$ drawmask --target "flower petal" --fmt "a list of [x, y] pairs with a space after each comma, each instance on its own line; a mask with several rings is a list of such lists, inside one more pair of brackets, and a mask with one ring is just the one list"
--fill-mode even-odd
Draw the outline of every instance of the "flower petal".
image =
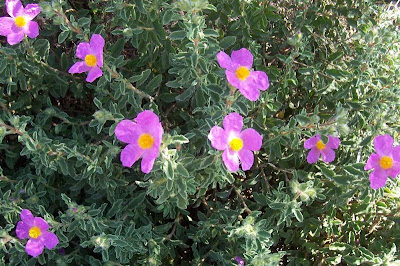
[[137, 124], [130, 120], [123, 120], [118, 123], [114, 132], [117, 137], [117, 139], [123, 142], [128, 143], [136, 143], [141, 133], [141, 131]]
[[39, 27], [38, 23], [34, 21], [30, 21], [29, 23], [28, 21], [28, 26], [23, 28], [24, 33], [29, 37], [32, 38], [36, 38], [39, 34]]
[[88, 75], [86, 79], [86, 81], [91, 83], [92, 82], [99, 77], [101, 77], [103, 73], [102, 74], [102, 70], [98, 67], [96, 66], [91, 68], [90, 69]]
[[317, 142], [320, 140], [320, 135], [317, 134], [317, 135], [310, 138], [304, 142], [304, 148], [307, 149], [311, 149], [315, 147]]
[[226, 116], [225, 117], [223, 121], [223, 125], [226, 133], [229, 133], [231, 130], [238, 134], [241, 132], [243, 125], [243, 119], [241, 115], [235, 112], [234, 112], [232, 113], [231, 113]]
[[158, 116], [152, 111], [150, 110], [145, 110], [137, 115], [137, 117], [133, 120], [135, 120], [142, 131], [148, 133], [152, 135], [154, 139], [154, 145], [158, 147], [161, 143], [162, 136], [164, 132]]
[[77, 62], [72, 66], [71, 67], [68, 71], [70, 74], [81, 73], [85, 72], [90, 70], [90, 66], [89, 68], [85, 63], [86, 62], [80, 61], [78, 62]]
[[30, 21], [34, 18], [39, 14], [41, 10], [39, 5], [37, 4], [28, 4], [23, 10], [20, 15], [24, 17], [25, 19]]
[[22, 30], [16, 33], [14, 32], [8, 35], [7, 37], [7, 41], [10, 45], [14, 45], [20, 43], [25, 36], [24, 32]]
[[378, 155], [382, 156], [389, 155], [390, 155], [390, 151], [392, 150], [393, 146], [393, 139], [390, 135], [386, 134], [387, 135], [379, 135], [375, 137], [374, 142], [375, 149]]
[[321, 151], [323, 161], [327, 163], [331, 162], [335, 160], [335, 153], [331, 148], [327, 148], [327, 147]]
[[387, 172], [380, 168], [376, 168], [373, 172], [370, 173], [369, 177], [371, 184], [370, 183], [371, 188], [376, 189], [378, 189], [382, 187], [386, 184], [387, 178]]
[[229, 149], [226, 149], [222, 155], [223, 161], [228, 170], [232, 172], [235, 172], [239, 170], [239, 160], [237, 152], [234, 152]]
[[369, 170], [375, 168], [377, 168], [379, 166], [380, 158], [381, 158], [378, 154], [372, 153], [374, 154], [371, 154], [364, 168], [364, 170]]
[[51, 249], [55, 247], [59, 242], [58, 238], [54, 233], [45, 231], [47, 232], [45, 232], [42, 233], [42, 237], [43, 243], [47, 249]]
[[6, 2], [5, 4], [7, 9], [7, 13], [12, 17], [16, 17], [23, 12], [23, 8], [22, 4], [20, 0], [6, 0]]
[[83, 43], [79, 43], [76, 50], [76, 56], [80, 59], [85, 60], [86, 55], [90, 54], [91, 52], [90, 46], [88, 42], [81, 42]]
[[91, 49], [95, 54], [97, 61], [97, 66], [102, 67], [103, 67], [103, 48], [105, 44], [104, 38], [101, 35], [97, 34], [93, 34], [90, 41], [90, 45]]
[[266, 73], [262, 71], [255, 71], [251, 72], [251, 77], [254, 81], [254, 82], [257, 86], [257, 89], [264, 91], [268, 89], [269, 87], [270, 86], [268, 77]]
[[237, 78], [235, 73], [228, 70], [226, 70], [225, 73], [228, 81], [230, 85], [231, 85], [236, 88], [238, 88], [240, 85], [241, 81]]
[[14, 23], [14, 19], [10, 17], [0, 17], [0, 35], [5, 36], [6, 36], [12, 33], [11, 27], [12, 27]]
[[208, 133], [208, 138], [211, 142], [212, 147], [213, 147], [218, 150], [225, 150], [227, 147], [228, 142], [228, 138], [226, 133], [224, 129], [218, 126], [214, 126], [211, 130], [209, 134]]
[[241, 166], [244, 171], [245, 171], [249, 170], [252, 166], [254, 162], [254, 155], [252, 151], [245, 149], [241, 149], [238, 153], [239, 158], [241, 162]]
[[34, 257], [36, 257], [43, 253], [44, 245], [39, 239], [29, 239], [26, 245], [26, 247], [25, 249], [28, 254]]
[[320, 151], [314, 147], [314, 148], [311, 149], [307, 156], [307, 162], [310, 164], [316, 163], [318, 160], [320, 156]]
[[340, 143], [340, 139], [338, 137], [332, 136], [329, 135], [328, 137], [328, 141], [326, 145], [326, 148], [337, 149], [339, 147]]
[[393, 165], [390, 169], [386, 170], [387, 173], [390, 177], [395, 178], [400, 174], [400, 162], [396, 162], [396, 160], [393, 164]]
[[155, 146], [154, 147], [148, 150], [144, 151], [141, 163], [141, 171], [144, 173], [148, 173], [152, 170], [154, 163], [155, 160], [158, 156], [159, 151], [159, 147]]
[[27, 224], [22, 221], [19, 221], [17, 224], [16, 230], [16, 234], [19, 239], [24, 239], [29, 237], [29, 231], [31, 227], [27, 225]]
[[392, 154], [391, 154], [393, 159], [396, 161], [399, 161], [400, 163], [400, 145], [397, 146], [392, 149]]
[[243, 96], [251, 101], [257, 101], [260, 95], [260, 91], [259, 91], [257, 83], [255, 82], [253, 78], [250, 77], [245, 80], [239, 83], [239, 86], [237, 87], [239, 90], [243, 95]]
[[243, 130], [240, 135], [241, 140], [242, 138], [243, 144], [243, 148], [253, 151], [259, 151], [262, 145], [262, 141], [263, 137], [255, 130], [251, 128], [249, 128], [244, 130]]
[[122, 151], [120, 157], [121, 162], [124, 167], [132, 167], [133, 164], [141, 157], [143, 153], [143, 149], [142, 149], [135, 143], [134, 143], [127, 145]]
[[241, 48], [240, 50], [234, 51], [233, 51], [231, 55], [232, 61], [233, 64], [239, 66], [244, 66], [250, 69], [252, 66], [253, 61], [253, 57], [250, 51], [245, 48]]
[[233, 71], [233, 67], [231, 58], [225, 52], [221, 51], [217, 54], [217, 60], [221, 68], [227, 69], [228, 70]]
[[43, 218], [39, 217], [35, 217], [34, 220], [34, 226], [40, 227], [39, 228], [43, 233], [43, 231], [47, 231], [49, 229], [49, 225], [48, 224]]
[[20, 214], [20, 217], [23, 222], [30, 227], [32, 227], [34, 223], [34, 217], [32, 213], [30, 213], [32, 212], [26, 209], [23, 209]]

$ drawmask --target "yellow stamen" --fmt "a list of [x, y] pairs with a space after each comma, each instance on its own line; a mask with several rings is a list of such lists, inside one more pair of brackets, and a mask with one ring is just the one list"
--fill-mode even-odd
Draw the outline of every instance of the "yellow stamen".
[[392, 168], [393, 164], [393, 160], [392, 158], [387, 156], [383, 156], [380, 160], [379, 163], [380, 167], [385, 170]]
[[148, 149], [152, 147], [154, 143], [154, 139], [150, 134], [146, 133], [142, 134], [141, 134], [138, 140], [138, 144], [140, 148], [144, 149]]
[[243, 147], [243, 143], [242, 139], [238, 138], [233, 138], [229, 143], [230, 148], [234, 151], [240, 151]]
[[97, 62], [97, 58], [93, 55], [91, 54], [89, 54], [85, 56], [85, 61], [86, 65], [90, 67], [94, 67], [95, 66]]
[[29, 235], [30, 237], [35, 239], [37, 238], [41, 235], [41, 231], [39, 227], [35, 226], [33, 227], [29, 230]]
[[20, 28], [24, 27], [26, 25], [26, 21], [24, 17], [20, 16], [19, 16], [15, 18], [15, 25]]
[[322, 150], [324, 150], [326, 145], [327, 144], [324, 144], [320, 139], [316, 144], [316, 148], [321, 151]]
[[250, 73], [249, 69], [243, 66], [239, 66], [241, 67], [237, 68], [235, 73], [237, 78], [243, 81], [250, 75]]

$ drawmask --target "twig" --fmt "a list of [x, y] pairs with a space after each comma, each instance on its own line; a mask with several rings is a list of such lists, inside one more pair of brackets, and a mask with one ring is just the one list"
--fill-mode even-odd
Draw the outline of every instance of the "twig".
[[250, 210], [245, 202], [245, 199], [244, 198], [238, 190], [238, 188], [234, 185], [232, 183], [232, 186], [234, 189], [236, 193], [240, 199], [244, 208], [244, 209], [250, 216], [252, 213], [252, 211]]

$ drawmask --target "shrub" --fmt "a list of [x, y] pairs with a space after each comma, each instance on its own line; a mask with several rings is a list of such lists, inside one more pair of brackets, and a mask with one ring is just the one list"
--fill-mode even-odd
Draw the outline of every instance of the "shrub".
[[[372, 189], [364, 167], [374, 148], [372, 141], [376, 136], [388, 134], [398, 141], [399, 119], [399, 13], [397, 7], [373, 0], [343, 1], [235, 0], [121, 1], [69, 1], [40, 1], [41, 13], [33, 20], [39, 23], [40, 32], [37, 38], [24, 38], [19, 44], [7, 45], [5, 37], [0, 37], [0, 142], [0, 261], [12, 265], [55, 264], [106, 265], [234, 265], [243, 260], [250, 265], [323, 265], [327, 264], [372, 265], [398, 263], [400, 190], [397, 179], [389, 178], [384, 188]], [[115, 137], [115, 129], [121, 120], [133, 120], [143, 110], [151, 110], [158, 115], [164, 131], [159, 154], [151, 171], [145, 175], [137, 162], [130, 168], [121, 165], [120, 153], [126, 145]], [[262, 135], [263, 141], [250, 170], [229, 172], [222, 161], [222, 152], [212, 147], [207, 137], [214, 126], [221, 126], [225, 116], [235, 112], [244, 118], [244, 129], [252, 128]], [[250, 101], [227, 82], [224, 69], [218, 64], [217, 55], [221, 50], [229, 54], [242, 48], [248, 49], [254, 57], [253, 68], [268, 75], [270, 85], [267, 91], [261, 91], [258, 100]], [[46, 249], [36, 259], [25, 253], [25, 241], [15, 235], [21, 209], [29, 209], [36, 217], [43, 217], [60, 241], [55, 249]], [[78, 45], [89, 41], [95, 33], [105, 39], [102, 76], [87, 83], [85, 74], [71, 74], [67, 71], [79, 60], [75, 56]], [[340, 137], [340, 146], [335, 151], [335, 161], [321, 160], [308, 164], [304, 141], [316, 134], [325, 146], [330, 136]]]

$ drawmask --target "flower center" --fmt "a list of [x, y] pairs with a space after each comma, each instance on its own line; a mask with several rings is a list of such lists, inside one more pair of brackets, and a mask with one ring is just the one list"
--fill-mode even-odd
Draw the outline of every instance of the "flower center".
[[249, 69], [243, 66], [239, 66], [241, 67], [237, 68], [235, 73], [237, 78], [243, 81], [250, 75], [250, 73]]
[[19, 16], [15, 18], [15, 22], [16, 26], [18, 26], [20, 28], [24, 27], [26, 25], [26, 21], [24, 17], [20, 16]]
[[234, 151], [240, 151], [242, 149], [243, 145], [243, 141], [239, 138], [233, 138], [229, 143], [230, 148]]
[[392, 158], [387, 156], [383, 156], [380, 160], [379, 163], [380, 167], [385, 170], [392, 168], [393, 164], [393, 160]]
[[316, 148], [319, 150], [324, 150], [326, 145], [327, 144], [324, 144], [320, 139], [316, 144]]
[[96, 57], [93, 55], [90, 54], [85, 56], [85, 61], [86, 65], [90, 67], [94, 67], [96, 65], [97, 61]]
[[147, 133], [143, 133], [145, 134], [141, 134], [138, 140], [138, 144], [140, 148], [144, 149], [148, 149], [152, 147], [154, 142], [154, 138], [149, 134]]
[[41, 235], [41, 231], [39, 227], [35, 226], [33, 227], [29, 230], [29, 235], [30, 237], [35, 239], [37, 238]]

